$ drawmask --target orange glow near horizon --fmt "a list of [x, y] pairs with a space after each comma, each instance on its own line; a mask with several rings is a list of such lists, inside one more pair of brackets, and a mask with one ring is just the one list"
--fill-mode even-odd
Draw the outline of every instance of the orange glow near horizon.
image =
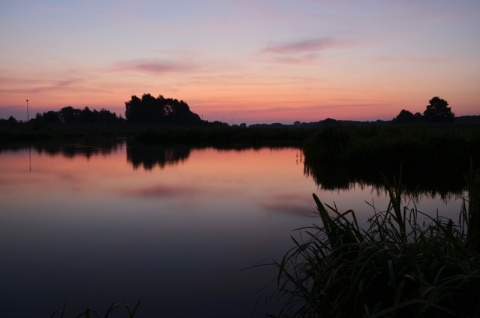
[[[103, 108], [113, 111], [124, 117], [125, 103], [133, 95], [141, 96], [145, 93], [149, 93], [155, 96], [162, 95], [183, 100], [189, 104], [191, 110], [200, 115], [203, 119], [211, 121], [217, 120], [237, 124], [241, 122], [254, 123], [268, 123], [275, 122], [290, 123], [297, 120], [305, 122], [317, 121], [329, 118], [344, 120], [388, 120], [396, 116], [403, 109], [407, 109], [413, 112], [423, 112], [430, 98], [434, 96], [439, 96], [446, 99], [457, 116], [479, 114], [476, 100], [469, 100], [457, 92], [450, 92], [446, 96], [437, 94], [432, 91], [428, 93], [420, 92], [416, 95], [404, 95], [400, 92], [409, 90], [397, 86], [397, 91], [390, 92], [386, 89], [382, 91], [373, 91], [367, 87], [357, 87], [341, 94], [334, 89], [320, 92], [307, 88], [291, 88], [284, 87], [275, 89], [263, 88], [253, 88], [245, 91], [242, 87], [239, 92], [232, 89], [220, 90], [216, 92], [187, 90], [169, 94], [150, 91], [129, 92], [119, 97], [120, 93], [112, 96], [94, 95], [85, 98], [83, 94], [65, 92], [54, 96], [47, 94], [29, 95], [30, 118], [36, 113], [60, 109], [66, 106], [72, 106], [78, 108], [88, 107], [99, 110]], [[11, 115], [22, 120], [25, 106], [19, 106], [9, 115], [9, 108], [4, 106], [3, 112], [0, 111], [0, 117], [6, 118]], [[15, 104], [6, 99], [3, 104]]]

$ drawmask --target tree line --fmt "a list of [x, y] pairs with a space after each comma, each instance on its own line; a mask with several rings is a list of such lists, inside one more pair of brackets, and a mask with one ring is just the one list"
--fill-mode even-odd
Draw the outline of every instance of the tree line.
[[[49, 123], [121, 123], [126, 122], [135, 124], [182, 125], [188, 125], [195, 126], [199, 125], [218, 126], [229, 126], [228, 124], [216, 121], [214, 122], [203, 121], [198, 114], [191, 111], [187, 103], [182, 100], [167, 98], [161, 95], [155, 98], [150, 94], [143, 94], [141, 98], [133, 95], [129, 101], [125, 102], [125, 119], [105, 109], [98, 110], [92, 110], [88, 107], [81, 109], [74, 108], [71, 106], [64, 107], [58, 111], [48, 111], [41, 114], [37, 113], [36, 117], [30, 121]], [[418, 112], [414, 114], [408, 110], [402, 109], [399, 114], [391, 122], [400, 124], [409, 123], [418, 123], [422, 122], [431, 123], [450, 123], [455, 121], [455, 116], [450, 107], [447, 101], [436, 96], [431, 99], [422, 114]], [[309, 126], [316, 127], [320, 122], [322, 126], [337, 121], [329, 118], [323, 121], [308, 124], [306, 123], [294, 122], [294, 126]], [[0, 124], [14, 124], [18, 122], [12, 115], [6, 120], [0, 118]], [[278, 123], [265, 126], [285, 126], [282, 124]], [[263, 127], [265, 124], [250, 125], [253, 126]]]
[[42, 114], [37, 114], [36, 118], [48, 123], [118, 123], [124, 121], [121, 117], [117, 116], [114, 112], [111, 112], [105, 109], [101, 109], [100, 111], [94, 110], [90, 110], [90, 108], [86, 107], [83, 109], [76, 109], [71, 106], [67, 106], [58, 111], [49, 111]]
[[[149, 94], [145, 94], [140, 98], [133, 95], [129, 101], [125, 102], [125, 119], [105, 109], [98, 110], [91, 110], [88, 106], [82, 109], [78, 109], [71, 106], [64, 107], [58, 111], [49, 111], [41, 113], [37, 113], [35, 118], [29, 121], [48, 123], [119, 123], [126, 122], [136, 124], [156, 124], [179, 125], [195, 125], [206, 124], [207, 122], [202, 121], [199, 115], [191, 111], [187, 103], [181, 100], [170, 98], [166, 98], [161, 95], [156, 98]], [[7, 124], [14, 124], [19, 122], [11, 115], [7, 120], [0, 119], [0, 123]]]
[[[85, 123], [120, 123], [126, 121], [121, 116], [117, 116], [114, 112], [109, 111], [105, 109], [101, 109], [100, 111], [92, 110], [88, 107], [81, 109], [74, 108], [71, 106], [67, 106], [57, 111], [49, 111], [36, 114], [35, 118], [34, 118], [29, 121], [36, 123]], [[0, 122], [7, 124], [15, 124], [19, 122], [11, 115], [7, 120], [0, 120]]]

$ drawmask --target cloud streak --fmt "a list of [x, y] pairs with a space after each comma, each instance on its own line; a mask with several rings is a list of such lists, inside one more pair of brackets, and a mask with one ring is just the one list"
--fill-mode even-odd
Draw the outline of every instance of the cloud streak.
[[[19, 93], [36, 94], [54, 91], [60, 90], [73, 87], [80, 83], [84, 82], [84, 80], [77, 78], [72, 78], [68, 79], [54, 81], [37, 81], [25, 80], [27, 87], [17, 88], [6, 88], [0, 89], [0, 93]], [[34, 87], [28, 87], [28, 85], [35, 85], [35, 83], [39, 83]], [[18, 80], [19, 83], [22, 83], [22, 80]], [[48, 82], [45, 85], [44, 82]], [[2, 81], [0, 79], [0, 84]]]
[[290, 42], [273, 45], [269, 45], [268, 47], [257, 52], [258, 55], [270, 57], [273, 62], [285, 64], [300, 64], [314, 62], [320, 57], [320, 52], [328, 50], [354, 47], [355, 43], [331, 38], [329, 37], [325, 37], [321, 38], [316, 38]]
[[327, 37], [319, 39], [312, 39], [294, 42], [281, 44], [267, 47], [267, 48], [260, 51], [261, 54], [296, 54], [310, 52], [316, 52], [337, 47], [339, 46], [339, 42]]
[[189, 72], [198, 68], [198, 66], [192, 63], [172, 60], [141, 59], [136, 59], [138, 60], [123, 61], [115, 63], [112, 70], [119, 71], [129, 71], [152, 74], [157, 75]]

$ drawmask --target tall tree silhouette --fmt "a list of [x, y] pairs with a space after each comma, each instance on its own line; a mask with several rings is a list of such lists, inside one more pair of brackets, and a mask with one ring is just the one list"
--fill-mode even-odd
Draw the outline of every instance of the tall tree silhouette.
[[170, 98], [165, 98], [161, 95], [155, 99], [151, 94], [144, 94], [141, 99], [136, 96], [132, 96], [130, 101], [125, 102], [126, 109], [125, 114], [127, 121], [133, 123], [164, 124], [173, 124], [196, 125], [203, 123], [200, 116], [190, 111], [188, 104], [183, 101]]
[[424, 116], [424, 120], [428, 122], [453, 122], [455, 117], [453, 112], [451, 111], [451, 107], [448, 107], [449, 103], [445, 100], [438, 97], [434, 97], [429, 101], [429, 105], [427, 105], [425, 110], [423, 114]]

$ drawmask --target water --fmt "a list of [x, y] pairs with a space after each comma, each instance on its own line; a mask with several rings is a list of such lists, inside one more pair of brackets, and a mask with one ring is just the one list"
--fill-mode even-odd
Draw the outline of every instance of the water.
[[[364, 201], [375, 202], [376, 207], [385, 208], [388, 200], [383, 193], [378, 193], [370, 187], [357, 185], [349, 190], [323, 191], [304, 173], [301, 151], [295, 148], [235, 150], [172, 148], [146, 148], [120, 142], [107, 147], [72, 145], [61, 148], [18, 149], [0, 152], [0, 317], [47, 317], [66, 303], [66, 317], [72, 317], [89, 307], [97, 310], [101, 316], [112, 302], [123, 300], [133, 305], [141, 298], [141, 310], [137, 317], [262, 317], [270, 310], [260, 289], [276, 276], [271, 267], [242, 270], [281, 257], [292, 244], [290, 235], [299, 236], [292, 230], [319, 221], [313, 217], [315, 209], [311, 194], [315, 192], [326, 203], [336, 203], [340, 211], [354, 208], [364, 223], [372, 211]], [[452, 200], [447, 204], [439, 198], [424, 198], [419, 203], [419, 208], [457, 216], [461, 200]], [[117, 313], [126, 316], [120, 307]]]

